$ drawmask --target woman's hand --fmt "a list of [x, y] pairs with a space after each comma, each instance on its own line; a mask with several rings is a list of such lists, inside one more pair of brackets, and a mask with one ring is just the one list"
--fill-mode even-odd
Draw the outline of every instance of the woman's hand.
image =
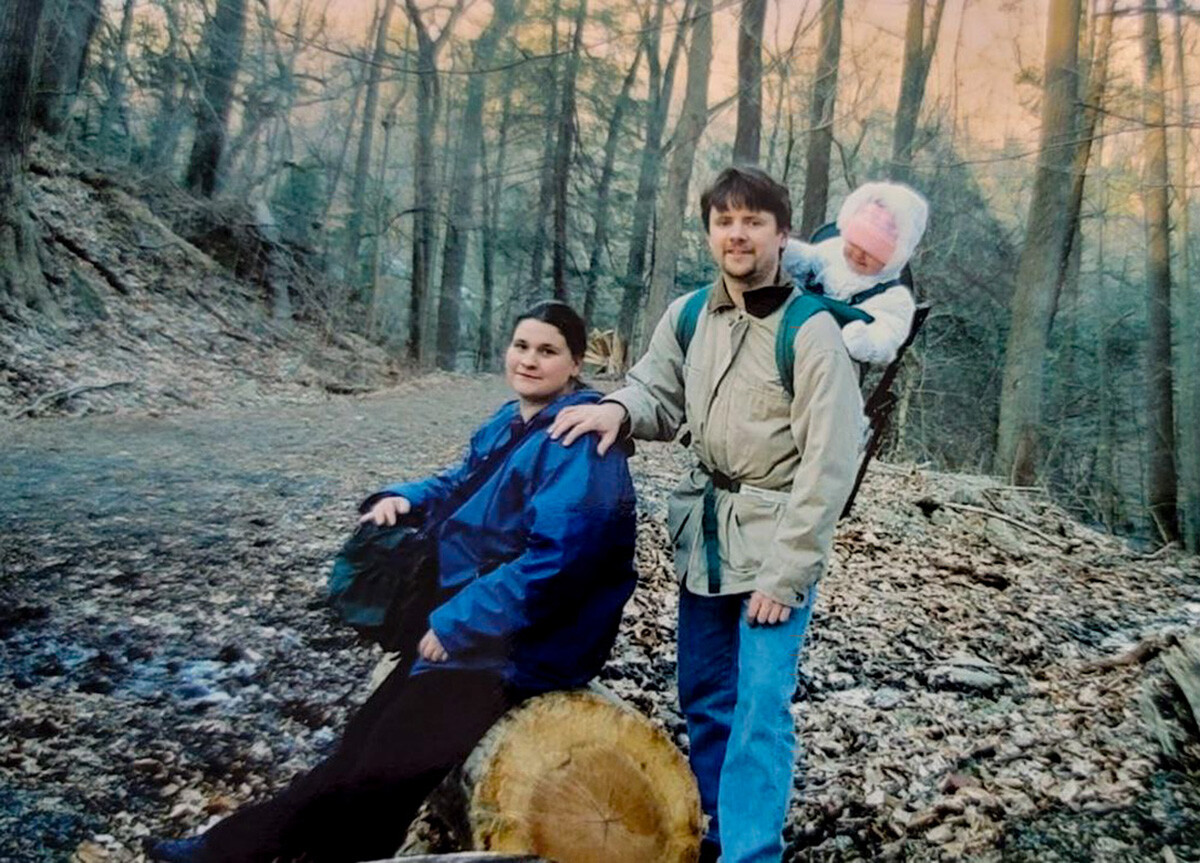
[[386, 525], [391, 526], [395, 525], [399, 517], [408, 514], [411, 510], [411, 504], [407, 498], [400, 496], [388, 496], [381, 499], [365, 514], [360, 519], [360, 524], [372, 520], [377, 525]]
[[430, 628], [421, 639], [418, 645], [418, 651], [421, 657], [431, 662], [443, 662], [447, 660], [449, 656], [434, 631]]

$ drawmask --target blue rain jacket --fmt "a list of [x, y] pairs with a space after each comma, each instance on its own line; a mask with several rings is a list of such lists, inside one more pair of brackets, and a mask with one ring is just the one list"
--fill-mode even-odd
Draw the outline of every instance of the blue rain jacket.
[[[439, 664], [418, 659], [412, 673], [437, 668], [495, 669], [517, 687], [542, 690], [583, 685], [600, 670], [613, 645], [624, 605], [635, 587], [635, 498], [625, 453], [614, 447], [601, 458], [596, 451], [597, 437], [588, 434], [567, 447], [549, 438], [548, 430], [559, 410], [568, 405], [597, 403], [601, 395], [587, 389], [564, 395], [524, 423], [515, 400], [504, 405], [473, 436], [462, 463], [429, 479], [389, 486], [381, 494], [406, 496], [416, 511], [441, 523], [437, 530], [440, 582], [453, 596], [430, 614], [430, 625], [451, 658]], [[491, 469], [489, 478], [461, 500], [464, 488], [478, 470]], [[515, 439], [517, 443], [492, 466], [487, 463]]]

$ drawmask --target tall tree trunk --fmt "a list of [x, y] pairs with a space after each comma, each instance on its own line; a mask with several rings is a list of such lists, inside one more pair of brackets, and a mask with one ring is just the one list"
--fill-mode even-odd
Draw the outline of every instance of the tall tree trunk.
[[43, 10], [43, 0], [10, 0], [4, 13], [0, 17], [0, 117], [6, 118], [0, 124], [0, 305], [0, 311], [11, 303], [49, 309], [50, 301], [39, 263], [36, 234], [28, 216], [25, 183], [26, 161], [31, 132], [34, 73], [38, 58], [38, 33]]
[[759, 163], [762, 116], [762, 48], [766, 6], [766, 0], [743, 0], [738, 37], [738, 87], [737, 120], [733, 153], [733, 162], [738, 164], [755, 165]]
[[178, 9], [172, 0], [163, 3], [168, 40], [163, 60], [163, 76], [160, 82], [159, 107], [153, 126], [152, 138], [148, 158], [148, 165], [153, 170], [172, 170], [175, 160], [182, 123], [181, 95], [180, 91], [181, 83], [186, 88], [181, 55], [180, 23]]
[[1152, 1], [1142, 11], [1144, 57], [1146, 65], [1146, 88], [1144, 99], [1145, 142], [1143, 195], [1145, 210], [1147, 261], [1148, 332], [1146, 345], [1148, 444], [1147, 500], [1150, 516], [1163, 542], [1179, 540], [1171, 348], [1171, 283], [1169, 233], [1167, 144], [1163, 68], [1157, 9]]
[[552, 119], [550, 112], [558, 107], [558, 93], [559, 81], [557, 63], [559, 48], [558, 21], [560, 14], [560, 0], [554, 0], [551, 12], [551, 59], [546, 68], [547, 81], [546, 85], [545, 114], [538, 203], [534, 223], [534, 232], [531, 238], [529, 293], [535, 298], [541, 295], [541, 285], [544, 269], [545, 245], [545, 228], [552, 205], [554, 188], [553, 163], [557, 125]]
[[384, 291], [381, 280], [382, 264], [385, 253], [388, 218], [386, 211], [387, 191], [387, 168], [389, 161], [392, 131], [396, 121], [394, 104], [381, 123], [384, 129], [384, 141], [380, 167], [380, 174], [375, 197], [375, 219], [369, 280], [370, 290], [370, 300], [367, 327], [368, 334], [373, 338], [377, 338], [379, 334], [381, 311]]
[[434, 331], [435, 322], [431, 307], [431, 287], [430, 283], [438, 196], [434, 150], [434, 138], [441, 96], [437, 57], [462, 9], [462, 0], [458, 0], [436, 38], [432, 37], [414, 0], [405, 0], [407, 15], [417, 37], [417, 129], [414, 138], [414, 221], [411, 275], [409, 357], [424, 367], [432, 367], [435, 356]]
[[1180, 370], [1182, 376], [1180, 421], [1181, 439], [1179, 449], [1181, 467], [1184, 539], [1187, 549], [1193, 553], [1200, 552], [1200, 363], [1195, 346], [1200, 343], [1200, 285], [1193, 283], [1190, 257], [1189, 124], [1188, 82], [1184, 41], [1184, 24], [1182, 0], [1173, 0], [1175, 24], [1174, 39], [1177, 85], [1180, 92], [1177, 175], [1180, 179], [1176, 189], [1179, 210], [1178, 237], [1180, 284], [1183, 288], [1180, 343], [1190, 346], [1181, 352], [1182, 363]]
[[821, 46], [810, 109], [810, 126], [806, 159], [805, 187], [800, 231], [806, 238], [824, 223], [828, 197], [829, 172], [838, 71], [840, 56], [843, 0], [822, 0], [820, 38]]
[[913, 150], [916, 127], [924, 95], [928, 74], [937, 43], [946, 0], [937, 0], [932, 23], [927, 36], [924, 24], [925, 0], [909, 0], [900, 93], [897, 107], [893, 137], [891, 176], [894, 180], [911, 183]]
[[1064, 286], [1070, 262], [1076, 258], [1075, 242], [1082, 236], [1080, 224], [1088, 167], [1098, 119], [1105, 103], [1109, 60], [1111, 48], [1115, 0], [1108, 0], [1106, 11], [1096, 16], [1095, 22], [1097, 31], [1087, 76], [1087, 91], [1084, 97], [1072, 170], [1072, 187], [1068, 210], [1061, 273], [1056, 283], [1055, 296], [1051, 303], [1051, 327], [1058, 305], [1058, 298]]
[[[483, 204], [484, 220], [482, 251], [483, 294], [479, 323], [477, 366], [478, 370], [488, 370], [493, 367], [495, 350], [494, 334], [497, 328], [507, 327], [509, 320], [508, 309], [499, 321], [495, 321], [496, 295], [495, 288], [496, 280], [495, 265], [497, 236], [500, 229], [500, 206], [507, 152], [507, 143], [512, 114], [512, 73], [506, 75], [502, 113], [498, 134], [497, 156], [490, 177], [485, 177], [484, 190], [487, 194]], [[486, 167], [487, 162], [486, 155], [481, 149], [481, 160]]]
[[685, 95], [680, 117], [674, 135], [674, 148], [671, 153], [663, 204], [655, 240], [654, 260], [649, 293], [643, 321], [642, 344], [648, 344], [654, 329], [665, 310], [675, 281], [677, 257], [681, 245], [690, 181], [697, 143], [705, 128], [707, 117], [707, 95], [713, 45], [712, 22], [712, 0], [697, 0], [692, 20]]
[[609, 199], [611, 186], [615, 171], [615, 161], [621, 129], [632, 100], [630, 95], [636, 79], [642, 55], [642, 48], [639, 44], [632, 63], [623, 81], [621, 90], [615, 103], [610, 117], [604, 149], [604, 159], [597, 187], [593, 218], [594, 229], [586, 278], [583, 311], [584, 320], [590, 325], [595, 325], [596, 296], [600, 269], [600, 261], [608, 242]]
[[51, 0], [46, 6], [43, 18], [42, 35], [43, 51], [38, 74], [33, 110], [34, 125], [52, 135], [60, 135], [65, 129], [86, 67], [88, 50], [101, 15], [101, 0]]
[[207, 61], [203, 76], [203, 94], [197, 105], [197, 127], [185, 180], [188, 189], [209, 198], [219, 191], [229, 115], [241, 61], [245, 30], [245, 0], [217, 0], [216, 11], [206, 31], [205, 42]]
[[129, 42], [132, 35], [134, 0], [124, 0], [120, 30], [112, 61], [107, 78], [107, 97], [101, 116], [98, 139], [101, 152], [110, 153], [113, 144], [114, 126], [120, 122], [125, 110], [125, 81]]
[[[628, 348], [632, 346], [634, 328], [643, 293], [650, 226], [653, 218], [662, 158], [662, 141], [674, 86], [674, 77], [687, 29], [681, 26], [676, 29], [668, 62], [664, 71], [659, 54], [666, 0], [657, 0], [652, 21], [643, 29], [649, 76], [646, 137], [640, 164], [618, 326], [621, 341]], [[688, 0], [683, 16], [686, 21], [693, 13], [693, 1]]]
[[520, 13], [514, 0], [496, 0], [492, 20], [476, 42], [473, 60], [473, 73], [469, 78], [458, 149], [449, 196], [439, 295], [437, 340], [437, 365], [444, 369], [454, 369], [459, 346], [461, 294], [468, 244], [468, 232], [472, 226], [475, 188], [479, 185], [478, 171], [483, 149], [483, 117], [486, 78], [483, 73], [493, 64], [499, 44]]
[[1022, 486], [1037, 482], [1046, 346], [1057, 280], [1062, 266], [1074, 154], [1075, 113], [1080, 0], [1051, 0], [1047, 33], [1040, 150], [1023, 247], [1017, 271], [1011, 326], [1006, 348], [997, 438], [996, 471]]
[[396, 0], [385, 0], [375, 34], [375, 41], [365, 87], [365, 99], [351, 194], [349, 215], [347, 227], [344, 267], [347, 283], [355, 287], [360, 283], [359, 251], [366, 212], [366, 190], [369, 177], [378, 105], [382, 66], [387, 58], [387, 43], [391, 20]]
[[583, 29], [587, 10], [587, 0], [577, 0], [577, 6], [571, 50], [568, 58], [562, 86], [557, 139], [554, 164], [554, 197], [552, 275], [553, 297], [566, 303], [569, 299], [566, 283], [567, 234], [567, 193], [575, 126], [575, 91]]

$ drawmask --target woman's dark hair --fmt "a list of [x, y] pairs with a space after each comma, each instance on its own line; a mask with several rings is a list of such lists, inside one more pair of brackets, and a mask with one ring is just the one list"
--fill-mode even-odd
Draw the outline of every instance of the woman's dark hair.
[[531, 319], [552, 325], [562, 334], [573, 359], [577, 361], [582, 360], [587, 348], [587, 334], [585, 322], [568, 304], [557, 300], [548, 300], [537, 303], [514, 320], [514, 329], [524, 320]]
[[710, 186], [702, 193], [700, 202], [703, 227], [707, 235], [711, 209], [725, 210], [740, 207], [753, 211], [764, 211], [774, 214], [778, 230], [786, 232], [791, 230], [792, 209], [788, 189], [760, 169], [747, 166], [732, 166], [722, 171]]

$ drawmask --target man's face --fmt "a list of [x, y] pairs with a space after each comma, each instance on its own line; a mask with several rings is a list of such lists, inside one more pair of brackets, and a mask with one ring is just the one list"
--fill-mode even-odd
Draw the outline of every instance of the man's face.
[[735, 207], [724, 209], [714, 207], [710, 210], [708, 238], [710, 249], [715, 261], [725, 276], [753, 287], [769, 284], [776, 274], [781, 250], [787, 239], [785, 231], [778, 226], [772, 212]]

